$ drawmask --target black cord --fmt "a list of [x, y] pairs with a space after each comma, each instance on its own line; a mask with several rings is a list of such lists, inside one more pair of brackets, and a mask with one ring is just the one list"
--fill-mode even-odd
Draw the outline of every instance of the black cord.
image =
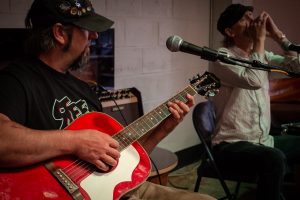
[[118, 109], [119, 112], [126, 126], [128, 126], [127, 120], [125, 118], [120, 108], [112, 94], [106, 89], [102, 86], [100, 85], [97, 86], [103, 91], [107, 92], [109, 94], [110, 100], [111, 98]]
[[156, 171], [158, 178], [160, 186], [161, 185], [162, 185], [161, 177], [158, 169], [155, 163], [151, 157], [149, 155], [150, 160], [154, 167]]

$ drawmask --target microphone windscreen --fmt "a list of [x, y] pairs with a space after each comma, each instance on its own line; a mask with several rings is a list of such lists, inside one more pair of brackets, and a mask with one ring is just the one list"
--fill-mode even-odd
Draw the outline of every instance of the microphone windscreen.
[[175, 36], [171, 36], [167, 39], [166, 44], [167, 47], [170, 51], [175, 52], [179, 51], [180, 49], [181, 43], [182, 45], [183, 39], [181, 37], [174, 35]]

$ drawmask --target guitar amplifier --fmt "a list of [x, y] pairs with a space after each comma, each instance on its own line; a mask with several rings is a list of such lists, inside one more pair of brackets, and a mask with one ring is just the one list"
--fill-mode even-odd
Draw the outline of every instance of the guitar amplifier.
[[115, 119], [124, 126], [126, 126], [137, 119], [143, 115], [143, 110], [142, 106], [141, 95], [139, 91], [135, 88], [124, 88], [126, 89], [112, 90], [102, 90], [102, 91], [98, 93], [99, 99], [101, 103], [103, 112], [109, 115]]

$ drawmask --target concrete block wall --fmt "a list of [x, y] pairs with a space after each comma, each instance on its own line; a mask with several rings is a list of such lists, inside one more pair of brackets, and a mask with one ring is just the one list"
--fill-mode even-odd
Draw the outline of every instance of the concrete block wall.
[[[210, 0], [103, 0], [92, 0], [95, 10], [99, 13], [115, 21], [113, 28], [115, 29], [115, 89], [134, 87], [141, 91], [145, 113], [153, 109], [183, 89], [189, 84], [188, 80], [198, 73], [202, 74], [207, 68], [208, 63], [196, 56], [191, 55], [179, 52], [173, 53], [168, 50], [165, 44], [168, 37], [174, 35], [179, 35], [185, 40], [200, 46], [208, 46], [209, 40], [210, 4]], [[24, 27], [24, 19], [32, 0], [1, 0], [0, 15], [0, 28], [19, 28]], [[191, 112], [184, 121], [172, 133], [158, 145], [173, 151], [178, 151], [197, 144], [200, 142], [193, 128], [191, 117]], [[203, 98], [198, 96], [197, 101], [203, 101]]]
[[[208, 0], [188, 0], [184, 1], [178, 0], [116, 0], [107, 2], [107, 16], [115, 20], [116, 43], [115, 84], [116, 88], [136, 87], [142, 94], [144, 111], [147, 112], [153, 109], [184, 88], [188, 83], [188, 79], [193, 77], [196, 73], [203, 73], [207, 67], [207, 63], [198, 57], [181, 53], [172, 53], [166, 48], [165, 44], [168, 37], [174, 35], [178, 35], [190, 42], [201, 45], [208, 45], [209, 37], [209, 21], [210, 5]], [[199, 143], [199, 139], [194, 130], [191, 119], [191, 115], [188, 115], [185, 121], [158, 145], [176, 152]]]

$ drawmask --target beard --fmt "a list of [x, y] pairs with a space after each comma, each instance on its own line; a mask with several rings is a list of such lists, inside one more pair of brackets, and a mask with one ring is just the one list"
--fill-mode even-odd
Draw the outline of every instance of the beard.
[[84, 68], [89, 62], [90, 56], [90, 51], [89, 47], [86, 47], [83, 52], [79, 55], [77, 59], [76, 58], [70, 67], [71, 70], [76, 70]]

